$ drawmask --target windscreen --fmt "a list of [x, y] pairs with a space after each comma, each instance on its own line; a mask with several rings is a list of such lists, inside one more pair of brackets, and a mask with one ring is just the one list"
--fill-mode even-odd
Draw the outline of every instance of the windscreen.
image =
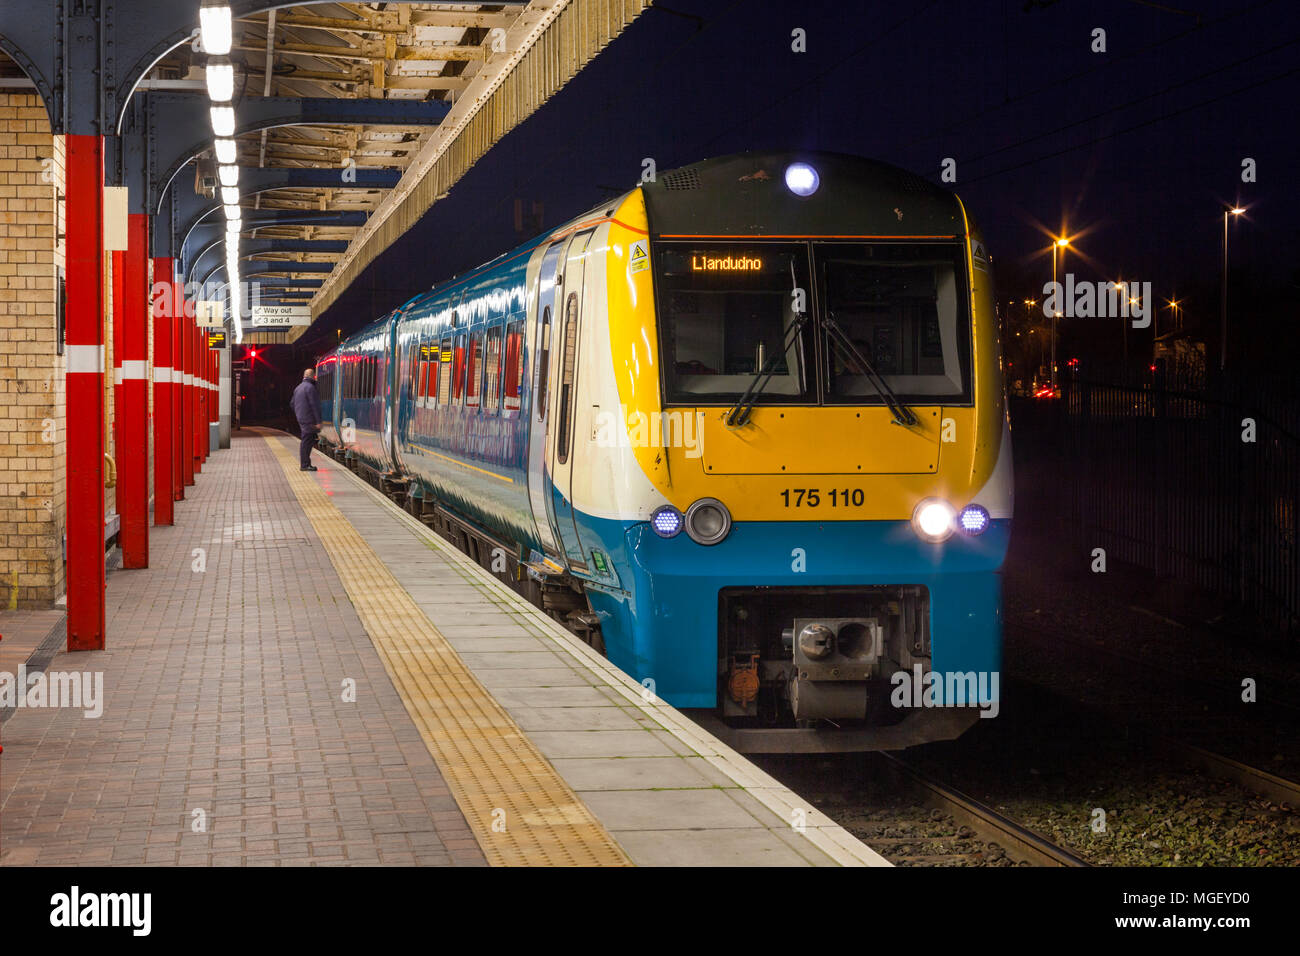
[[969, 323], [962, 247], [955, 244], [929, 245], [866, 243], [814, 243], [814, 255], [819, 276], [819, 315], [834, 321], [857, 351], [857, 357], [823, 328], [825, 400], [829, 402], [856, 404], [878, 401], [878, 392], [867, 369], [860, 367], [859, 355], [904, 402], [964, 401], [969, 399]]
[[799, 403], [816, 397], [808, 379], [811, 328], [790, 336], [796, 305], [807, 309], [808, 252], [806, 244], [664, 242], [656, 245], [657, 289], [667, 402], [703, 404], [737, 400], [750, 386], [756, 374], [773, 355], [772, 375], [758, 402]]

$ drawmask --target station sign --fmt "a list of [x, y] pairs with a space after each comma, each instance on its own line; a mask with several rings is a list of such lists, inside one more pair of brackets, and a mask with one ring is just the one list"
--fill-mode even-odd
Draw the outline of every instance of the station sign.
[[227, 332], [223, 329], [218, 330], [210, 330], [207, 334], [208, 347], [211, 349], [224, 349], [227, 345]]
[[284, 305], [258, 305], [253, 307], [251, 317], [251, 325], [256, 326], [309, 326], [311, 322], [310, 306]]

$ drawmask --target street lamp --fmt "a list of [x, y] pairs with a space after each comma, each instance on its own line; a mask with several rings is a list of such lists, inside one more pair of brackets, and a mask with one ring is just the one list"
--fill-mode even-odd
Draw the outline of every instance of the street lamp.
[[[1057, 321], [1062, 312], [1058, 309], [1053, 312], [1051, 331], [1051, 350], [1050, 381], [1054, 390], [1057, 385], [1057, 364], [1056, 360], [1057, 342]], [[1060, 250], [1063, 264], [1064, 249], [1070, 244], [1068, 238], [1061, 237], [1054, 240], [1052, 248], [1053, 278], [1054, 288], [1057, 281], [1057, 251]], [[1058, 300], [1060, 293], [1058, 288]]]
[[1240, 215], [1245, 212], [1245, 208], [1238, 206], [1225, 208], [1223, 216], [1224, 221], [1223, 244], [1223, 271], [1221, 289], [1221, 334], [1220, 365], [1221, 371], [1225, 369], [1226, 361], [1227, 329], [1227, 294], [1228, 272], [1228, 218], [1230, 214], [1234, 216]]

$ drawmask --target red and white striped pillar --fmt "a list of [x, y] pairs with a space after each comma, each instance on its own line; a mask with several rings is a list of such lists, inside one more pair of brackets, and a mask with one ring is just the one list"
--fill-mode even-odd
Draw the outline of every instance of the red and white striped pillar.
[[172, 279], [173, 313], [172, 319], [173, 327], [172, 346], [173, 364], [172, 379], [173, 383], [172, 396], [172, 441], [175, 500], [184, 500], [184, 488], [187, 483], [185, 477], [184, 380], [184, 348], [185, 302], [181, 284]]
[[148, 215], [132, 213], [128, 219], [128, 249], [123, 253], [115, 253], [115, 276], [119, 267], [122, 275], [120, 290], [122, 309], [115, 314], [120, 316], [121, 336], [117, 339], [115, 322], [115, 363], [118, 371], [119, 395], [116, 456], [117, 472], [117, 508], [121, 521], [119, 539], [125, 568], [148, 568], [148, 314], [147, 280]]
[[103, 140], [100, 135], [66, 135], [65, 140], [66, 213], [66, 348], [67, 650], [102, 650], [105, 645], [105, 490], [103, 291], [104, 271]]
[[172, 413], [173, 369], [173, 318], [175, 307], [173, 276], [173, 260], [169, 257], [153, 258], [152, 310], [154, 331], [153, 378], [154, 386], [154, 522], [157, 526], [174, 524], [174, 504], [176, 489], [173, 448], [174, 432]]
[[193, 441], [192, 450], [194, 471], [196, 478], [201, 471], [203, 459], [201, 435], [202, 419], [202, 371], [198, 346], [198, 339], [201, 332], [196, 320], [191, 325], [190, 339], [192, 378], [192, 388], [191, 392]]
[[182, 414], [182, 460], [181, 465], [183, 481], [186, 486], [194, 485], [194, 438], [192, 397], [193, 389], [193, 367], [192, 363], [193, 343], [193, 304], [187, 300], [180, 318], [181, 322], [180, 344], [182, 376], [182, 398], [181, 402]]
[[218, 412], [219, 400], [218, 383], [217, 352], [210, 348], [205, 334], [203, 343], [204, 351], [207, 361], [208, 403], [207, 426], [208, 452], [210, 456], [216, 449], [212, 444], [212, 425], [218, 421]]

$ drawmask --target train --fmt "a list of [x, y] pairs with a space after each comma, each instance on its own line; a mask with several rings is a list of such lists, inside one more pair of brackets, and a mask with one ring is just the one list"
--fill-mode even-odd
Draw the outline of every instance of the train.
[[318, 443], [602, 653], [654, 696], [690, 714], [741, 751], [785, 753], [893, 749], [955, 737], [996, 710], [1001, 656], [1001, 576], [1014, 512], [1011, 448], [991, 256], [959, 197], [911, 172], [871, 159], [829, 152], [767, 151], [712, 158], [660, 174], [462, 275], [444, 281], [366, 326], [316, 361], [323, 424]]

